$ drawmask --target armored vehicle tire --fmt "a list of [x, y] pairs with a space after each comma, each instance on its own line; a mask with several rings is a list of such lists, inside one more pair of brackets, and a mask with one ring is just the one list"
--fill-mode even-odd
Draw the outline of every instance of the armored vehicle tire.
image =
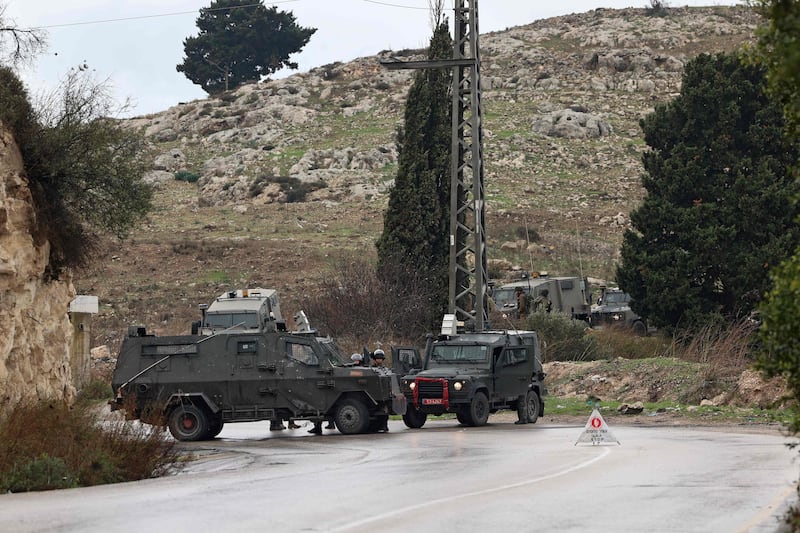
[[489, 414], [489, 404], [486, 395], [482, 392], [476, 392], [471, 402], [465, 417], [469, 426], [482, 426], [487, 423]]
[[357, 434], [367, 432], [370, 422], [368, 409], [361, 400], [350, 398], [340, 401], [334, 414], [335, 425], [342, 434]]
[[459, 423], [463, 425], [470, 425], [467, 416], [464, 412], [460, 410], [456, 412], [456, 417]]
[[427, 419], [427, 414], [422, 412], [421, 412], [411, 405], [410, 404], [407, 408], [406, 412], [403, 416], [403, 420], [405, 424], [408, 428], [415, 429], [421, 428], [425, 423]]
[[633, 323], [633, 331], [635, 335], [645, 337], [643, 336], [647, 336], [647, 328], [645, 324], [641, 320], [637, 320], [637, 321]]
[[528, 390], [526, 397], [528, 418], [528, 423], [535, 423], [538, 419], [541, 407], [541, 400], [537, 392], [532, 390]]
[[196, 441], [208, 438], [209, 426], [208, 418], [204, 410], [193, 405], [177, 405], [170, 413], [168, 419], [168, 425], [170, 432], [174, 438], [180, 441]]
[[222, 431], [224, 424], [221, 415], [209, 415], [209, 426], [207, 434], [205, 438], [208, 439], [212, 439], [216, 437]]

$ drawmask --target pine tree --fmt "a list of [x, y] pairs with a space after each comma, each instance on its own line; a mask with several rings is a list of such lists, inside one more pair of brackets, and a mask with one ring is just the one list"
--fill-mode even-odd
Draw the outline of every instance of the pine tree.
[[213, 0], [208, 8], [201, 8], [197, 23], [199, 34], [184, 40], [185, 59], [175, 68], [190, 80], [212, 95], [238, 87], [247, 82], [256, 81], [284, 67], [296, 69], [298, 64], [289, 60], [289, 56], [303, 49], [317, 29], [299, 27], [292, 12], [278, 11], [276, 7], [267, 8], [260, 2], [255, 3], [251, 0]]
[[[383, 232], [376, 244], [378, 252], [378, 269], [383, 279], [398, 287], [407, 287], [410, 283], [425, 284], [431, 301], [431, 318], [440, 317], [447, 307], [448, 296], [451, 124], [451, 73], [449, 69], [426, 69], [417, 72], [408, 96], [403, 127], [398, 133], [399, 160], [395, 184], [390, 193], [388, 208], [385, 214]], [[452, 44], [447, 22], [443, 21], [437, 25], [430, 43], [429, 59], [452, 58]]]
[[799, 190], [788, 169], [798, 156], [797, 147], [784, 140], [781, 108], [764, 94], [764, 68], [744, 64], [738, 55], [701, 55], [687, 64], [679, 97], [658, 109], [641, 122], [650, 151], [645, 154], [643, 184], [648, 193], [641, 206], [630, 215], [635, 230], [625, 233], [622, 249], [622, 264], [618, 267], [617, 281], [633, 297], [633, 309], [657, 326], [670, 329], [745, 316], [754, 309], [769, 286], [769, 268], [779, 263], [800, 241], [800, 233], [794, 222], [798, 211], [791, 199]]

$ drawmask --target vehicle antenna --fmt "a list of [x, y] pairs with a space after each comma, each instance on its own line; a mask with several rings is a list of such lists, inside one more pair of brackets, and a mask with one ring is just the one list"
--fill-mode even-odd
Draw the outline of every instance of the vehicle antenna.
[[580, 285], [584, 303], [590, 303], [587, 297], [587, 293], [589, 290], [588, 283], [585, 277], [582, 264], [581, 243], [581, 236], [580, 234], [578, 220], [575, 220], [576, 229], [577, 245], [577, 249], [579, 265]]
[[529, 234], [528, 223], [527, 218], [525, 222], [526, 240], [526, 247], [528, 251], [529, 257], [530, 268], [529, 272], [533, 272], [533, 262], [532, 253], [530, 247], [530, 239]]
[[585, 278], [584, 277], [582, 262], [580, 233], [577, 218], [575, 221], [576, 229], [577, 245], [577, 249], [579, 264], [579, 271], [581, 279]]

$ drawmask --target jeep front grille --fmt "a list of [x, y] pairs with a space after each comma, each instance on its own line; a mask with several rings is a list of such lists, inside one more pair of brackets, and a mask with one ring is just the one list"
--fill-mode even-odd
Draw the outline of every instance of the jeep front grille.
[[438, 400], [437, 405], [443, 405], [445, 409], [449, 409], [449, 385], [447, 380], [443, 378], [433, 378], [417, 377], [415, 380], [416, 386], [413, 392], [413, 399], [415, 407], [419, 408], [420, 405], [432, 405], [427, 401]]

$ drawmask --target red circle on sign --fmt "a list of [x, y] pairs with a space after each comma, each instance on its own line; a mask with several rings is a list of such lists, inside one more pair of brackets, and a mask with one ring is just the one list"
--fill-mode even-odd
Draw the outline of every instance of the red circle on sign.
[[591, 426], [596, 429], [601, 427], [602, 423], [600, 419], [598, 418], [592, 418], [590, 424], [591, 422]]

